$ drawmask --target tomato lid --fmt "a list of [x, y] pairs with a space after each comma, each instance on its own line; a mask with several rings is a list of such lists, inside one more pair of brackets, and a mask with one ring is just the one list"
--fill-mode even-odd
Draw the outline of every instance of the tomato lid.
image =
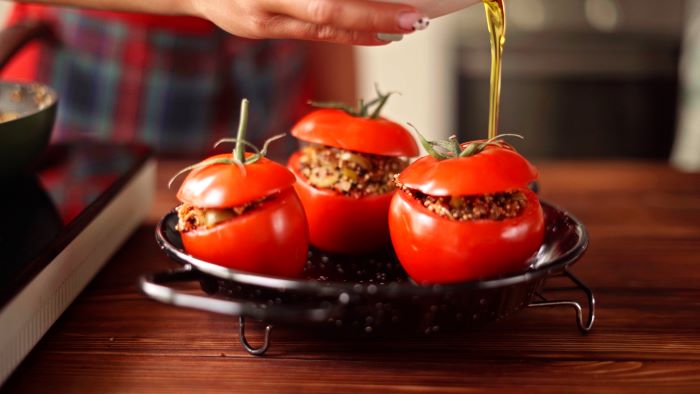
[[310, 113], [301, 119], [293, 128], [291, 132], [293, 136], [303, 141], [325, 145], [358, 152], [387, 156], [397, 156], [412, 157], [417, 156], [419, 152], [418, 147], [412, 135], [401, 125], [381, 117], [377, 118], [357, 117], [338, 109], [321, 109]]
[[538, 177], [537, 169], [515, 150], [494, 146], [488, 146], [481, 152], [472, 156], [463, 157], [440, 160], [429, 155], [419, 159], [406, 168], [398, 177], [398, 181], [405, 186], [429, 195], [438, 196], [447, 196], [487, 194], [502, 192], [518, 188], [525, 188]]
[[[234, 164], [219, 164], [205, 165], [191, 171], [184, 180], [177, 194], [177, 198], [182, 202], [201, 208], [228, 208], [237, 206], [261, 199], [290, 187], [295, 181], [295, 177], [286, 167], [263, 157], [256, 162], [242, 166]], [[210, 157], [203, 162], [216, 159], [231, 157], [231, 152]], [[245, 155], [250, 158], [251, 153]]]

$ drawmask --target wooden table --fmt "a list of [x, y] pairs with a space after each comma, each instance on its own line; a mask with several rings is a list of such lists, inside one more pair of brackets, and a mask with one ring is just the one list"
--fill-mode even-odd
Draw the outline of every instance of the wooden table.
[[[604, 162], [540, 163], [543, 197], [569, 209], [587, 225], [591, 235], [591, 249], [572, 270], [594, 289], [599, 304], [595, 329], [585, 337], [577, 331], [572, 310], [543, 308], [526, 310], [479, 333], [422, 338], [367, 340], [320, 338], [302, 331], [276, 328], [268, 356], [259, 359], [244, 352], [237, 340], [237, 323], [229, 317], [175, 308], [156, 303], [139, 294], [135, 285], [139, 274], [174, 267], [154, 245], [152, 226], [159, 217], [176, 203], [164, 186], [168, 176], [184, 163], [161, 162], [158, 200], [151, 216], [61, 318], [5, 385], [7, 392], [43, 391], [58, 392], [147, 392], [198, 391], [357, 392], [399, 391], [408, 392], [505, 391], [598, 391], [621, 392], [700, 391], [700, 175], [681, 174], [660, 163]], [[261, 327], [252, 327], [249, 334], [253, 342], [261, 340]]]

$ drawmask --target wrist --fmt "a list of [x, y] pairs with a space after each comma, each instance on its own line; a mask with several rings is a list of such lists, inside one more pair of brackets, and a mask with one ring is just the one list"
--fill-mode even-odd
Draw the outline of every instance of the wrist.
[[175, 8], [170, 9], [175, 9], [177, 14], [181, 15], [198, 17], [202, 17], [202, 16], [197, 5], [198, 0], [171, 0], [173, 4], [171, 5]]

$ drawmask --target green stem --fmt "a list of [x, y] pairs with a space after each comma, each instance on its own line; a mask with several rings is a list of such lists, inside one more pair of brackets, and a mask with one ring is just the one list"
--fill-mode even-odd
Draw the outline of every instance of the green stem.
[[461, 148], [460, 144], [456, 135], [453, 135], [449, 137], [449, 141], [451, 145], [450, 148], [455, 157], [459, 156], [461, 152]]
[[432, 141], [427, 140], [418, 130], [415, 126], [410, 123], [407, 123], [416, 133], [419, 139], [419, 141], [428, 154], [439, 160], [443, 160], [449, 158], [436, 150], [435, 149]]
[[[375, 86], [377, 97], [371, 100], [367, 101], [359, 99], [355, 108], [345, 104], [332, 102], [319, 102], [311, 101], [308, 103], [315, 108], [336, 109], [341, 110], [354, 117], [359, 117], [363, 118], [376, 119], [380, 117], [381, 112], [391, 95], [399, 93], [391, 92], [385, 94], [381, 93], [376, 85]], [[370, 115], [370, 111], [374, 106], [374, 111], [373, 109]]]
[[365, 104], [364, 99], [359, 99], [358, 103], [358, 107], [356, 111], [359, 117], [363, 117], [363, 118], [367, 116], [367, 108]]
[[387, 102], [389, 97], [390, 97], [391, 93], [381, 97], [381, 100], [380, 100], [378, 105], [370, 116], [371, 119], [377, 119], [380, 115], [381, 112], [383, 108]]
[[240, 117], [236, 140], [236, 143], [233, 154], [235, 160], [241, 163], [244, 163], [245, 155], [245, 145], [243, 142], [245, 138], [246, 131], [248, 123], [249, 103], [248, 99], [244, 98], [241, 103]]
[[358, 116], [357, 108], [353, 108], [348, 105], [340, 103], [328, 102], [323, 102], [309, 101], [310, 105], [315, 108], [330, 109], [336, 109], [341, 110], [353, 116]]

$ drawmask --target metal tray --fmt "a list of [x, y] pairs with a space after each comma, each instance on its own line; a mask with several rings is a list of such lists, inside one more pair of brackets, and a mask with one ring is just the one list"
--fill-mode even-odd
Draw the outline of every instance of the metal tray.
[[[525, 307], [566, 306], [575, 308], [578, 328], [584, 333], [591, 329], [595, 318], [595, 303], [592, 291], [567, 269], [579, 259], [587, 248], [588, 238], [584, 225], [567, 212], [543, 201], [546, 224], [545, 238], [540, 250], [531, 260], [530, 269], [519, 274], [455, 284], [420, 286], [409, 279], [391, 250], [368, 256], [331, 255], [311, 248], [307, 265], [300, 279], [279, 278], [237, 271], [194, 258], [185, 252], [175, 226], [178, 216], [173, 212], [168, 213], [156, 227], [156, 240], [163, 251], [175, 261], [183, 265], [183, 269], [142, 276], [139, 287], [147, 296], [164, 303], [239, 317], [240, 341], [250, 354], [261, 355], [268, 349], [271, 324], [310, 325], [372, 335], [388, 332], [420, 332], [431, 334], [447, 331], [474, 329], [496, 320], [502, 319]], [[574, 300], [548, 300], [542, 295], [544, 280], [554, 276], [565, 276], [576, 288], [586, 293], [589, 314], [584, 319], [582, 306]], [[264, 345], [254, 350], [245, 339], [245, 317], [267, 322]], [[197, 281], [206, 295], [198, 295], [168, 287], [174, 284]]]

